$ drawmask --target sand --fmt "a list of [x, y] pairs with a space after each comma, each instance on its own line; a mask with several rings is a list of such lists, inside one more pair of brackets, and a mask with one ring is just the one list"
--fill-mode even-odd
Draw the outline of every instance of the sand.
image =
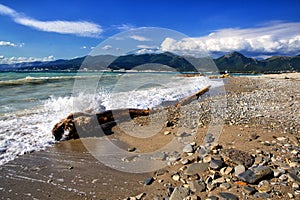
[[[145, 193], [144, 199], [152, 199], [156, 197], [160, 199], [168, 195], [167, 187], [161, 187], [165, 183], [171, 183], [175, 186], [177, 185], [170, 179], [170, 173], [179, 167], [165, 167], [170, 172], [161, 176], [150, 185], [146, 185], [139, 183], [149, 177], [154, 177], [154, 172], [146, 173], [128, 173], [115, 170], [106, 166], [92, 156], [85, 147], [80, 138], [76, 140], [64, 141], [59, 142], [52, 147], [42, 151], [24, 155], [0, 167], [0, 197], [3, 199], [104, 199], [124, 199], [131, 196], [135, 196], [141, 193]], [[271, 150], [260, 141], [272, 141], [274, 138], [288, 135], [283, 131], [278, 130], [270, 131], [265, 125], [251, 124], [230, 125], [226, 124], [220, 137], [219, 142], [222, 146], [229, 148], [234, 147], [241, 150], [254, 153], [258, 149], [265, 151]], [[147, 140], [139, 139], [134, 138], [123, 133], [116, 128], [110, 138], [120, 142], [122, 148], [134, 147], [143, 152], [149, 152], [166, 144], [172, 139], [173, 135], [164, 135], [164, 131], [176, 131], [169, 127], [161, 130], [159, 134]], [[226, 86], [227, 92], [234, 93], [245, 93], [260, 89], [255, 86], [248, 83], [262, 79], [278, 79], [286, 81], [300, 81], [300, 73], [292, 73], [290, 74], [264, 75], [259, 77], [237, 78], [231, 78]], [[201, 143], [207, 131], [207, 126], [199, 128], [195, 137], [195, 142]], [[259, 134], [259, 140], [253, 141], [245, 142], [252, 133]], [[232, 193], [238, 194], [239, 188], [232, 188]], [[204, 192], [200, 198], [204, 198], [208, 195]], [[164, 180], [161, 184], [159, 180]]]

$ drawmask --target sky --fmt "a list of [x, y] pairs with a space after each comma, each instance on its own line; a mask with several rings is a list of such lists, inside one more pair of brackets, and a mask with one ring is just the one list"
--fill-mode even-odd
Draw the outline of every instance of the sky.
[[[284, 55], [291, 56], [300, 54], [300, 0], [271, 1], [263, 0], [216, 1], [186, 0], [182, 1], [170, 0], [109, 0], [105, 1], [89, 0], [83, 1], [75, 0], [69, 1], [45, 0], [41, 1], [35, 0], [0, 0], [0, 64], [33, 61], [46, 61], [60, 59], [68, 59], [88, 55], [92, 49], [116, 34], [142, 27], [159, 27], [173, 30], [188, 36], [180, 40], [168, 36], [161, 42], [159, 48], [166, 51], [196, 52], [204, 48], [211, 56], [215, 57], [229, 52], [238, 51], [249, 57], [264, 58], [275, 55]], [[131, 39], [141, 41], [146, 38], [142, 35], [134, 35]]]

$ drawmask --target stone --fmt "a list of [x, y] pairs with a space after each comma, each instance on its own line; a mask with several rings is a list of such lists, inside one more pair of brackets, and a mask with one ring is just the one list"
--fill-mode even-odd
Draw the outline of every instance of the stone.
[[255, 193], [256, 191], [256, 189], [252, 187], [248, 186], [244, 186], [243, 189], [243, 190], [245, 193], [250, 195]]
[[247, 168], [251, 167], [252, 166], [254, 162], [254, 158], [250, 155], [247, 153], [240, 150], [234, 149], [224, 149], [221, 151], [221, 155], [226, 163], [238, 165], [238, 164], [243, 165]]
[[231, 188], [231, 185], [228, 183], [222, 183], [222, 185], [221, 183], [219, 187], [224, 189], [227, 190]]
[[233, 168], [229, 166], [227, 167], [223, 167], [220, 171], [221, 175], [224, 175], [222, 176], [227, 175], [228, 175], [232, 172]]
[[134, 147], [130, 147], [126, 150], [129, 152], [133, 152], [137, 149]]
[[208, 200], [218, 200], [218, 197], [214, 196], [209, 196], [205, 199]]
[[299, 190], [300, 188], [300, 187], [298, 183], [293, 183], [292, 186], [293, 190]]
[[279, 176], [279, 180], [282, 181], [286, 181], [288, 178], [289, 177], [285, 174], [283, 174]]
[[151, 159], [156, 160], [165, 160], [166, 158], [166, 154], [163, 152], [157, 152], [153, 154], [151, 158]]
[[270, 198], [270, 194], [266, 193], [263, 193], [257, 192], [254, 194], [254, 198], [255, 197], [259, 199], [269, 199]]
[[280, 168], [273, 170], [274, 177], [276, 177], [276, 178], [285, 173], [285, 170], [284, 170]]
[[187, 197], [182, 200], [201, 200], [199, 199], [201, 198], [196, 195], [191, 195]]
[[211, 156], [204, 156], [206, 157], [202, 157], [204, 158], [202, 159], [204, 163], [208, 163], [212, 160]]
[[165, 131], [164, 134], [165, 136], [171, 134], [171, 132], [169, 131]]
[[269, 193], [273, 188], [268, 181], [264, 180], [260, 182], [259, 183], [257, 187], [257, 190], [262, 193]]
[[185, 171], [185, 174], [188, 175], [193, 175], [198, 173], [202, 173], [206, 171], [207, 171], [209, 164], [207, 163], [193, 163], [189, 165]]
[[144, 185], [151, 185], [154, 180], [153, 177], [148, 177], [150, 178], [147, 178], [143, 181]]
[[237, 177], [243, 181], [244, 181], [248, 183], [252, 184], [272, 174], [273, 172], [270, 167], [264, 166], [256, 166], [258, 167], [254, 167], [247, 170], [243, 173], [238, 175]]
[[291, 172], [290, 171], [287, 175], [289, 180], [292, 182], [296, 183], [300, 185], [300, 178], [295, 174]]
[[215, 179], [211, 182], [214, 184], [218, 184], [226, 182], [224, 181], [226, 180], [222, 177]]
[[221, 160], [211, 160], [210, 164], [209, 165], [210, 168], [216, 170], [220, 169], [223, 165], [225, 163]]
[[185, 165], [189, 163], [189, 160], [188, 159], [185, 159], [181, 160], [181, 162], [184, 166]]
[[136, 196], [134, 197], [138, 200], [141, 200], [142, 199], [144, 195], [147, 195], [145, 193], [141, 193]]
[[180, 180], [180, 176], [177, 174], [176, 174], [172, 176], [172, 179], [175, 181], [179, 181]]
[[168, 170], [164, 169], [160, 169], [156, 171], [155, 174], [156, 176], [160, 176], [168, 172]]
[[236, 177], [237, 176], [240, 174], [244, 173], [246, 169], [245, 170], [245, 166], [241, 165], [237, 165], [234, 169], [234, 173]]
[[287, 194], [290, 199], [294, 198], [294, 195], [290, 193], [287, 193]]
[[277, 137], [276, 139], [281, 142], [286, 140], [288, 138], [282, 137]]
[[189, 195], [189, 189], [182, 187], [175, 187], [175, 188], [170, 197], [169, 200], [182, 200]]
[[189, 181], [189, 187], [191, 191], [196, 193], [197, 192], [201, 192], [205, 191], [206, 187], [205, 183], [203, 181], [197, 180], [193, 180], [195, 181]]
[[225, 200], [238, 200], [239, 199], [236, 195], [226, 192], [219, 192], [218, 194], [220, 198], [220, 199]]
[[187, 144], [183, 149], [183, 152], [186, 153], [193, 153], [194, 151], [194, 150], [191, 144]]

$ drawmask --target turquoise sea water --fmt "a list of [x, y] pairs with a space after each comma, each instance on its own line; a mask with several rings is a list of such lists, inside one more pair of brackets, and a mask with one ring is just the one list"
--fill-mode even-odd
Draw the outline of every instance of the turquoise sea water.
[[55, 142], [51, 134], [51, 130], [55, 123], [72, 112], [77, 111], [90, 112], [95, 113], [106, 109], [125, 108], [153, 108], [165, 101], [174, 101], [185, 97], [195, 92], [206, 85], [218, 86], [221, 82], [211, 80], [205, 77], [191, 77], [193, 78], [180, 77], [173, 73], [117, 73], [83, 72], [78, 73], [66, 72], [36, 72], [28, 73], [6, 72], [0, 74], [0, 161], [0, 165], [5, 163], [19, 155], [30, 152], [46, 148]]

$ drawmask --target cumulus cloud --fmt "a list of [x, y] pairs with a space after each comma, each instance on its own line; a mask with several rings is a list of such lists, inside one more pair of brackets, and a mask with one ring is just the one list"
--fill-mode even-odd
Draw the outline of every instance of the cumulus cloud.
[[63, 34], [71, 34], [79, 36], [88, 37], [98, 37], [103, 31], [100, 25], [93, 23], [85, 21], [66, 21], [62, 20], [46, 21], [42, 21], [35, 19], [34, 19], [23, 14], [19, 13], [12, 9], [8, 7], [1, 4], [0, 5], [0, 14], [10, 16], [16, 23], [33, 28], [34, 29], [47, 32], [53, 32]]
[[143, 36], [135, 35], [130, 36], [131, 39], [139, 41], [151, 41], [151, 39]]
[[0, 41], [0, 46], [16, 47], [21, 47], [25, 44], [21, 43], [23, 44], [16, 44], [12, 42], [6, 41]]
[[0, 64], [12, 64], [19, 63], [30, 62], [41, 61], [45, 62], [47, 61], [51, 61], [55, 60], [55, 57], [52, 55], [44, 57], [36, 58], [38, 57], [6, 57], [2, 55], [0, 57]]
[[238, 28], [222, 29], [209, 34], [209, 35], [201, 37], [187, 38], [180, 40], [175, 40], [171, 38], [166, 38], [161, 44], [161, 49], [164, 51], [174, 51], [194, 54], [205, 51], [212, 54], [214, 53], [223, 52], [239, 51], [258, 54], [291, 54], [298, 53], [300, 49], [300, 23], [286, 23], [282, 22], [259, 27], [242, 29]]

